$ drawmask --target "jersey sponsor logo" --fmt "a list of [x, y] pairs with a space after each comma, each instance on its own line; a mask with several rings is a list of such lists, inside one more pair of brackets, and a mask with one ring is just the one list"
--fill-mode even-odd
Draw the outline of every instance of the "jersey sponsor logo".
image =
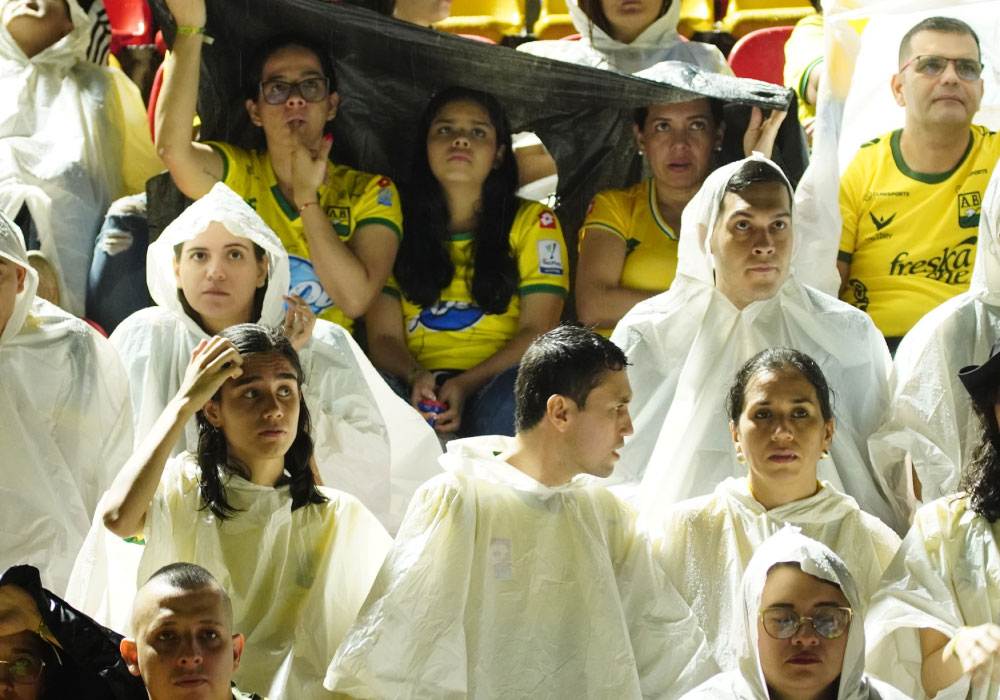
[[339, 237], [346, 238], [350, 235], [351, 227], [351, 222], [350, 207], [333, 206], [329, 206], [325, 208], [327, 216], [330, 221], [332, 226]]
[[958, 217], [959, 226], [963, 228], [978, 228], [980, 220], [981, 204], [981, 193], [977, 191], [962, 193], [957, 195]]
[[421, 326], [431, 331], [461, 331], [474, 326], [486, 315], [475, 303], [452, 301], [445, 302], [438, 301], [434, 306], [424, 309], [415, 317], [409, 321], [407, 332], [412, 334]]
[[866, 202], [878, 197], [883, 198], [906, 197], [910, 197], [910, 192], [906, 191], [868, 191], [863, 198]]
[[907, 251], [900, 252], [890, 263], [889, 275], [919, 275], [948, 284], [964, 284], [968, 282], [972, 270], [975, 254], [976, 236], [971, 236], [963, 241], [953, 248], [945, 248], [940, 255], [921, 260], [911, 260]]
[[288, 254], [290, 275], [289, 294], [297, 295], [301, 297], [308, 303], [314, 314], [318, 315], [323, 311], [335, 305], [323, 288], [315, 273], [312, 263], [307, 259], [294, 255]]
[[539, 228], [556, 229], [556, 222], [555, 215], [550, 210], [545, 210], [538, 215], [539, 223]]
[[896, 214], [895, 212], [886, 218], [880, 218], [875, 215], [873, 211], [868, 213], [877, 231], [880, 231], [892, 222]]
[[558, 241], [554, 239], [542, 239], [537, 242], [537, 246], [539, 262], [539, 273], [551, 275], [563, 275], [563, 263], [561, 251], [561, 247]]
[[986, 174], [990, 171], [989, 170], [985, 168], [981, 168], [983, 169], [978, 169], [971, 172], [970, 171], [969, 177], [974, 176], [982, 174]]
[[377, 203], [382, 206], [391, 207], [393, 203], [393, 190], [388, 188], [379, 189], [377, 196]]
[[870, 302], [867, 295], [867, 288], [865, 284], [858, 279], [849, 279], [848, 284], [847, 291], [851, 292], [849, 293], [847, 301], [851, 304], [863, 311], [867, 311]]

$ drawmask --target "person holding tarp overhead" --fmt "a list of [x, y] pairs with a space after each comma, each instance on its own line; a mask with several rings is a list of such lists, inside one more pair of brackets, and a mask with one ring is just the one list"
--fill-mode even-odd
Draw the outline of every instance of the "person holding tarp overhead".
[[441, 463], [448, 472], [426, 483], [415, 496], [392, 549], [357, 620], [330, 665], [326, 686], [355, 698], [402, 698], [446, 700], [538, 697], [586, 700], [675, 698], [717, 670], [693, 616], [652, 559], [647, 539], [636, 529], [634, 514], [594, 478], [610, 475], [631, 426], [628, 410], [630, 391], [622, 352], [606, 339], [580, 326], [565, 324], [539, 337], [526, 351], [517, 377], [517, 437], [491, 436], [452, 441]]
[[901, 484], [890, 484], [868, 463], [866, 439], [886, 414], [889, 355], [880, 335], [866, 314], [798, 282], [791, 266], [796, 248], [791, 187], [778, 167], [762, 156], [756, 155], [715, 170], [683, 213], [677, 277], [669, 291], [635, 306], [620, 322], [611, 338], [628, 354], [638, 434], [622, 451], [621, 491], [626, 494], [642, 493], [640, 509], [652, 517], [674, 502], [711, 492], [724, 478], [743, 475], [745, 470], [736, 460], [721, 397], [737, 369], [754, 354], [769, 347], [786, 345], [815, 359], [841, 403], [838, 426], [830, 447], [831, 459], [824, 461], [818, 474], [896, 530], [905, 529], [907, 518]]
[[831, 483], [817, 480], [818, 465], [826, 458], [835, 430], [834, 397], [821, 370], [809, 356], [788, 348], [771, 348], [755, 355], [739, 370], [728, 391], [727, 404], [737, 461], [747, 464], [747, 475], [724, 479], [710, 495], [687, 500], [667, 508], [665, 514], [649, 514], [658, 558], [699, 620], [722, 670], [737, 668], [742, 632], [737, 625], [740, 578], [755, 549], [784, 525], [792, 524], [833, 549], [856, 573], [860, 599], [865, 605], [878, 588], [880, 578], [899, 546], [899, 537], [877, 518], [861, 510], [854, 499], [838, 491]]
[[248, 53], [244, 77], [247, 110], [254, 125], [262, 129], [266, 150], [247, 150], [222, 142], [200, 143], [191, 141], [191, 126], [197, 101], [202, 45], [211, 39], [206, 34], [205, 0], [171, 0], [167, 3], [178, 27], [172, 53], [166, 59], [163, 86], [157, 105], [156, 148], [179, 189], [190, 198], [202, 197], [220, 179], [253, 206], [274, 231], [290, 254], [291, 292], [303, 297], [318, 317], [352, 329], [354, 319], [364, 314], [381, 290], [390, 273], [402, 233], [402, 219], [397, 189], [388, 178], [360, 172], [328, 161], [333, 136], [324, 131], [337, 114], [339, 96], [329, 52], [305, 37], [275, 37]]
[[[119, 474], [101, 503], [100, 515], [106, 527], [119, 537], [142, 536], [145, 542], [137, 581], [144, 581], [160, 567], [180, 560], [199, 564], [211, 571], [233, 597], [234, 627], [247, 636], [243, 662], [234, 680], [239, 684], [276, 700], [329, 698], [321, 683], [325, 668], [364, 599], [392, 540], [365, 506], [348, 494], [316, 485], [312, 464], [313, 450], [309, 412], [303, 393], [304, 374], [297, 353], [282, 332], [254, 324], [240, 324], [196, 345], [178, 391]], [[169, 457], [192, 416], [199, 422], [198, 452]]]
[[771, 699], [874, 700], [907, 700], [908, 696], [888, 684], [870, 677], [865, 671], [865, 613], [868, 606], [855, 581], [854, 570], [824, 544], [802, 535], [795, 527], [785, 527], [765, 541], [754, 553], [742, 578], [741, 593], [734, 603], [742, 608], [742, 617], [737, 613], [743, 641], [739, 648], [739, 668], [719, 674], [685, 696], [682, 700], [767, 700]]
[[0, 456], [0, 569], [21, 562], [37, 566], [54, 589], [64, 591], [74, 558], [87, 531], [99, 498], [128, 457], [132, 442], [132, 425], [126, 376], [112, 346], [85, 323], [36, 296], [37, 274], [29, 265], [21, 231], [0, 212]]
[[43, 3], [4, 1], [0, 23], [0, 84], [5, 98], [0, 102], [0, 210], [20, 223], [30, 248], [41, 248], [59, 273], [62, 305], [73, 314], [83, 315], [88, 272], [95, 238], [109, 203], [124, 194], [142, 191], [146, 180], [161, 169], [150, 139], [142, 99], [136, 86], [121, 72], [85, 61], [92, 22], [75, 0], [51, 0]]
[[923, 316], [903, 339], [896, 352], [891, 379], [891, 416], [869, 442], [873, 463], [884, 468], [899, 468], [909, 456], [917, 476], [922, 500], [928, 502], [958, 490], [962, 467], [970, 462], [979, 443], [980, 426], [974, 419], [971, 405], [958, 377], [958, 370], [964, 366], [985, 362], [1000, 334], [1000, 173], [995, 169], [982, 201], [976, 255], [969, 291], [950, 299]]

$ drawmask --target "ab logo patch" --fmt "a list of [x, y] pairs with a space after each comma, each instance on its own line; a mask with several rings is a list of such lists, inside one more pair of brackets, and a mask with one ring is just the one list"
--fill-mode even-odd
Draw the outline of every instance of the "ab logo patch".
[[563, 275], [563, 263], [561, 255], [561, 247], [558, 241], [554, 239], [542, 239], [537, 242], [537, 246], [539, 262], [539, 271], [544, 274], [555, 275]]
[[341, 239], [350, 236], [350, 207], [331, 206], [326, 208], [326, 213], [335, 231]]
[[979, 191], [958, 194], [957, 200], [959, 226], [965, 228], [976, 228], [979, 226], [981, 206], [981, 195]]

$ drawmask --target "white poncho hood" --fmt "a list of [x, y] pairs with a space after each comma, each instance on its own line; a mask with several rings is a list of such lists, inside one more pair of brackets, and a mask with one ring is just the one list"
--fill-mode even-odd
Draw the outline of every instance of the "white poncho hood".
[[0, 569], [22, 562], [38, 566], [49, 588], [61, 593], [66, 585], [72, 562], [83, 541], [99, 497], [131, 453], [132, 427], [126, 376], [112, 347], [84, 322], [35, 296], [38, 276], [29, 265], [21, 231], [0, 212], [0, 256], [26, 270], [24, 289], [16, 296], [13, 310], [0, 339], [0, 476]]
[[883, 470], [905, 471], [904, 461], [908, 452], [922, 485], [922, 496], [925, 503], [957, 490], [963, 466], [969, 462], [980, 435], [979, 423], [972, 410], [970, 398], [956, 375], [964, 366], [981, 364], [989, 358], [992, 347], [1000, 335], [1000, 168], [992, 176], [981, 206], [979, 237], [970, 289], [930, 311], [907, 333], [896, 352], [891, 379], [892, 416], [870, 440], [871, 460]]
[[736, 698], [740, 700], [768, 700], [769, 695], [758, 653], [758, 630], [757, 619], [764, 587], [770, 568], [781, 563], [796, 563], [806, 573], [840, 587], [854, 613], [846, 646], [836, 700], [874, 700], [879, 698], [902, 700], [906, 696], [889, 686], [864, 676], [865, 639], [864, 620], [866, 607], [860, 598], [853, 577], [842, 560], [825, 545], [802, 535], [797, 528], [786, 527], [764, 542], [756, 551], [742, 578], [742, 617], [745, 635], [738, 670], [720, 674], [686, 696], [684, 700], [704, 698]]
[[725, 59], [715, 46], [698, 42], [685, 42], [676, 31], [681, 11], [681, 0], [673, 0], [665, 13], [654, 21], [631, 43], [626, 44], [614, 39], [592, 21], [579, 6], [578, 0], [566, 0], [566, 5], [574, 25], [581, 36], [580, 41], [539, 41], [522, 44], [518, 49], [532, 54], [569, 62], [631, 74], [648, 68], [662, 61], [680, 61], [693, 64], [712, 72], [732, 74]]
[[636, 434], [628, 439], [612, 481], [625, 499], [635, 499], [642, 481], [640, 511], [655, 512], [672, 503], [709, 492], [726, 477], [745, 475], [745, 467], [737, 463], [724, 404], [729, 386], [738, 369], [756, 353], [771, 347], [789, 346], [810, 355], [822, 369], [835, 395], [836, 428], [829, 460], [821, 461], [818, 475], [857, 500], [861, 507], [899, 531], [906, 527], [903, 499], [905, 473], [888, 482], [868, 464], [866, 441], [871, 428], [883, 420], [887, 410], [887, 382], [890, 360], [884, 341], [868, 316], [847, 304], [799, 283], [794, 276], [799, 242], [795, 235], [789, 275], [774, 297], [737, 308], [714, 284], [715, 266], [709, 246], [710, 234], [714, 230], [727, 183], [742, 165], [751, 160], [771, 163], [756, 153], [750, 158], [723, 166], [711, 174], [683, 212], [676, 279], [668, 291], [636, 305], [617, 326], [611, 338], [630, 358], [629, 377], [634, 394], [631, 409]]

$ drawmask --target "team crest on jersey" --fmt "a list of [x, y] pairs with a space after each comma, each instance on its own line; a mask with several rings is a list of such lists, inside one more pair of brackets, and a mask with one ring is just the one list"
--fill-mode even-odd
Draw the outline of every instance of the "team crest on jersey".
[[390, 178], [382, 176], [376, 185], [381, 188], [387, 188], [392, 184]]
[[540, 228], [551, 229], [556, 229], [556, 222], [555, 215], [550, 210], [545, 210], [538, 215]]
[[452, 301], [443, 302], [439, 300], [434, 306], [424, 309], [415, 317], [409, 321], [407, 332], [412, 334], [421, 326], [432, 331], [461, 331], [474, 326], [484, 317], [484, 313], [475, 303]]
[[979, 226], [981, 207], [981, 193], [977, 191], [972, 192], [962, 193], [957, 195], [958, 216], [959, 226], [963, 228], [976, 228]]
[[382, 206], [391, 207], [393, 203], [393, 190], [388, 188], [379, 189], [377, 196], [377, 203]]
[[347, 238], [350, 234], [350, 228], [351, 220], [349, 207], [334, 206], [326, 207], [326, 213], [335, 231], [341, 238]]
[[316, 275], [312, 263], [307, 259], [294, 255], [289, 254], [289, 269], [290, 273], [289, 294], [301, 296], [310, 306], [314, 314], [318, 315], [323, 311], [335, 305], [323, 288]]
[[537, 242], [538, 255], [539, 261], [539, 271], [544, 274], [555, 275], [563, 275], [563, 264], [561, 247], [558, 241], [554, 239], [542, 239]]

